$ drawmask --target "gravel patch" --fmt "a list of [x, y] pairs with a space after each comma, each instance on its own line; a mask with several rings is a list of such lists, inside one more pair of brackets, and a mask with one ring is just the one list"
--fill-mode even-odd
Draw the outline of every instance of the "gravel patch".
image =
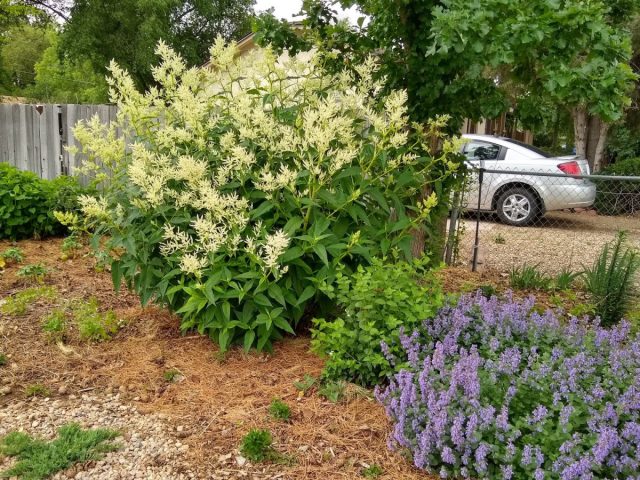
[[[0, 437], [14, 430], [23, 431], [31, 435], [51, 440], [55, 438], [57, 429], [62, 425], [73, 422], [78, 423], [84, 428], [108, 428], [120, 431], [123, 435], [115, 441], [122, 446], [118, 451], [107, 454], [102, 460], [72, 467], [53, 476], [53, 480], [64, 480], [68, 479], [85, 480], [147, 479], [152, 480], [185, 480], [199, 477], [188, 467], [185, 455], [190, 447], [168, 434], [171, 428], [157, 415], [146, 415], [137, 411], [136, 407], [122, 403], [118, 395], [108, 395], [103, 398], [87, 395], [78, 398], [73, 395], [66, 399], [35, 398], [31, 400], [15, 402], [0, 410]], [[0, 472], [8, 468], [15, 461], [9, 457], [0, 461]]]
[[[618, 231], [623, 230], [628, 231], [628, 244], [640, 249], [640, 217], [602, 217], [589, 212], [572, 213], [568, 212], [551, 212], [532, 226], [524, 227], [514, 227], [502, 224], [488, 215], [481, 215], [479, 233], [480, 242], [479, 257], [479, 267], [508, 273], [512, 268], [526, 264], [539, 266], [541, 270], [554, 274], [568, 268], [575, 271], [581, 270], [584, 265], [591, 265], [605, 244], [614, 240]], [[463, 220], [465, 228], [459, 247], [461, 264], [471, 265], [476, 224], [474, 216], [470, 214]]]

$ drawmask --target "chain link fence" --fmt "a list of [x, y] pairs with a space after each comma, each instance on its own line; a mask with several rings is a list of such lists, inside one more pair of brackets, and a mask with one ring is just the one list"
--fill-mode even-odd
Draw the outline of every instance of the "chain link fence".
[[640, 177], [589, 175], [582, 173], [587, 169], [576, 162], [568, 162], [559, 168], [530, 168], [513, 170], [484, 168], [472, 169], [465, 190], [457, 195], [460, 207], [452, 209], [449, 225], [450, 238], [457, 237], [457, 243], [448, 252], [450, 263], [467, 265], [473, 270], [488, 270], [504, 273], [525, 265], [536, 266], [550, 275], [566, 270], [579, 271], [586, 265], [591, 265], [605, 244], [613, 240], [619, 231], [627, 231], [629, 244], [640, 248]]

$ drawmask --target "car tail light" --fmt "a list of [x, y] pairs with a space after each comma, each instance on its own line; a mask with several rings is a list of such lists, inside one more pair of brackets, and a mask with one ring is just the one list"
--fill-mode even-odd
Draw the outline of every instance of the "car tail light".
[[581, 173], [580, 167], [577, 161], [571, 161], [569, 162], [562, 163], [556, 166], [563, 172], [568, 175], [580, 175]]

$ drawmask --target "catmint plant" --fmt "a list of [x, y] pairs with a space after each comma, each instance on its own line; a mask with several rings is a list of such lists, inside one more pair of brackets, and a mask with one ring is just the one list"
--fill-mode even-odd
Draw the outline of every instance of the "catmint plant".
[[408, 366], [395, 375], [387, 387], [377, 389], [376, 396], [384, 405], [393, 425], [390, 448], [409, 450], [416, 466], [445, 478], [571, 480], [604, 478], [617, 479], [637, 478], [640, 464], [640, 338], [631, 336], [629, 323], [623, 323], [612, 329], [605, 329], [589, 319], [563, 318], [556, 312], [539, 313], [534, 307], [534, 298], [523, 301], [489, 299], [479, 294], [462, 297], [457, 304], [445, 307], [434, 320], [424, 323], [424, 334], [402, 335], [403, 356], [392, 361], [408, 361]]

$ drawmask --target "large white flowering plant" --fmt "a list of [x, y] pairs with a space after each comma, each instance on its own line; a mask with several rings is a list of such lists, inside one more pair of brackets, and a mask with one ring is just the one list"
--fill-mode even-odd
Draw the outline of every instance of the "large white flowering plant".
[[[188, 68], [177, 54], [161, 43], [157, 49], [162, 62], [152, 70], [158, 86], [140, 94], [129, 76], [115, 64], [111, 66], [111, 98], [119, 107], [119, 121], [107, 128], [96, 119], [76, 126], [75, 134], [89, 160], [84, 170], [94, 169], [106, 181], [103, 196], [83, 199], [83, 209], [96, 234], [96, 245], [108, 250], [114, 282], [118, 288], [122, 279], [139, 294], [143, 303], [153, 300], [165, 304], [182, 317], [182, 328], [206, 333], [225, 350], [233, 343], [267, 350], [286, 333], [291, 333], [310, 307], [328, 306], [319, 289], [333, 283], [338, 266], [352, 268], [394, 248], [410, 253], [412, 231], [428, 229], [432, 209], [448, 196], [446, 191], [420, 196], [427, 184], [434, 193], [458, 170], [457, 143], [438, 133], [443, 119], [424, 127], [408, 125], [405, 91], [397, 91], [380, 99], [381, 84], [373, 79], [376, 65], [371, 60], [357, 66], [357, 75], [346, 73], [336, 76], [325, 74], [315, 53], [277, 56], [267, 48], [240, 57], [236, 48], [218, 39], [211, 50], [211, 67]], [[433, 156], [428, 146], [435, 136], [441, 138], [439, 154]]]

